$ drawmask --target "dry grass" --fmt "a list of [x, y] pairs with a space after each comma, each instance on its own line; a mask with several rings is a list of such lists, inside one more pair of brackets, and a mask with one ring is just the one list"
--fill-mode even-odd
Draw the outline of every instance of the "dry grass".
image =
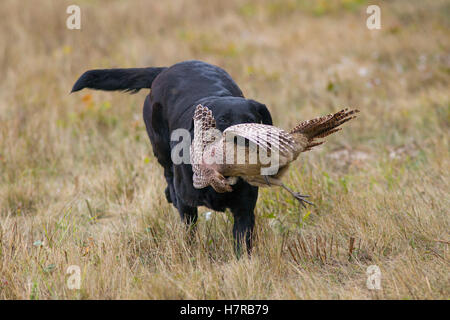
[[[41, 1], [33, 5], [11, 0], [1, 2], [0, 21], [0, 68], [2, 77], [0, 89], [0, 299], [180, 299], [449, 299], [449, 140], [449, 9], [449, 1], [381, 1], [382, 30], [370, 32], [365, 26], [365, 1], [196, 1], [78, 1], [82, 10], [82, 31], [65, 29], [66, 7], [71, 1]], [[335, 111], [342, 106], [357, 107], [363, 112], [323, 147], [302, 157], [286, 183], [311, 196], [317, 206], [305, 211], [281, 190], [262, 190], [257, 205], [256, 245], [253, 257], [236, 260], [232, 252], [231, 214], [216, 213], [208, 222], [201, 213], [196, 240], [188, 245], [177, 211], [166, 203], [161, 169], [153, 156], [140, 114], [146, 91], [135, 95], [84, 91], [80, 94], [68, 95], [74, 81], [85, 69], [106, 67], [168, 66], [176, 62], [195, 58], [220, 65], [232, 75], [247, 96], [267, 104], [277, 125], [288, 128], [300, 120]], [[381, 291], [371, 291], [366, 288], [366, 267], [376, 263], [382, 271]], [[79, 291], [67, 289], [67, 266], [80, 265], [83, 283]]]

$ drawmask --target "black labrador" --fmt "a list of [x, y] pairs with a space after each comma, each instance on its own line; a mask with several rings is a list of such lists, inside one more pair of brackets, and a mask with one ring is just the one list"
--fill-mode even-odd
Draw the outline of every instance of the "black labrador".
[[216, 211], [224, 211], [228, 207], [234, 215], [233, 233], [236, 253], [240, 255], [241, 242], [245, 242], [249, 254], [252, 246], [252, 235], [255, 221], [254, 210], [258, 194], [258, 188], [250, 185], [241, 179], [233, 186], [233, 192], [225, 193], [216, 193], [213, 188], [194, 189], [192, 179], [193, 173], [190, 163], [175, 164], [172, 160], [171, 151], [178, 142], [171, 139], [171, 134], [173, 130], [182, 128], [188, 130], [193, 137], [193, 116], [195, 107], [200, 103], [212, 109], [218, 129], [222, 131], [229, 126], [241, 123], [255, 123], [272, 124], [272, 118], [265, 105], [253, 100], [244, 98], [243, 93], [227, 72], [216, 66], [200, 61], [185, 61], [169, 67], [91, 70], [84, 73], [73, 86], [72, 93], [87, 88], [102, 90], [120, 90], [128, 92], [136, 92], [143, 88], [152, 89], [144, 101], [143, 116], [154, 154], [164, 169], [167, 186], [165, 193], [167, 200], [177, 208], [182, 219], [189, 225], [195, 225], [198, 215], [197, 206], [205, 206]]

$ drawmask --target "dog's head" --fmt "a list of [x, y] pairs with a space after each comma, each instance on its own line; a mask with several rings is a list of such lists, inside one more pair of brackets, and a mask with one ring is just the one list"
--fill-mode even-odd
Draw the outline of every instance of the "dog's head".
[[211, 98], [201, 102], [202, 104], [206, 106], [211, 110], [216, 121], [216, 126], [221, 132], [230, 126], [242, 123], [260, 123], [272, 125], [272, 119], [270, 113], [265, 105], [254, 100], [237, 97], [217, 97], [215, 98]]

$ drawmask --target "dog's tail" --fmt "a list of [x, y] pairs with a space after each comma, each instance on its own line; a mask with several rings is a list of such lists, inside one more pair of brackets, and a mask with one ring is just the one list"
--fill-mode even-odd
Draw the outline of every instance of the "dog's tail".
[[76, 82], [73, 87], [71, 92], [75, 92], [87, 88], [99, 90], [114, 91], [118, 90], [121, 91], [135, 93], [144, 88], [151, 88], [152, 83], [159, 73], [166, 69], [165, 67], [150, 67], [148, 68], [139, 68], [117, 69], [98, 69], [86, 71]]

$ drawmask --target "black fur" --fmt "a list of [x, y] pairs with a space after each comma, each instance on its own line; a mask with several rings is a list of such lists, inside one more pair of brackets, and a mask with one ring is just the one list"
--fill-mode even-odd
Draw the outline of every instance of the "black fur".
[[167, 200], [177, 208], [183, 221], [190, 225], [197, 221], [197, 206], [205, 206], [216, 211], [223, 211], [229, 207], [234, 217], [233, 235], [235, 239], [235, 249], [239, 255], [241, 241], [245, 241], [249, 254], [252, 246], [252, 234], [255, 220], [254, 211], [258, 194], [258, 188], [250, 185], [240, 179], [233, 187], [233, 193], [217, 193], [210, 187], [202, 189], [194, 189], [192, 181], [192, 168], [190, 164], [172, 164], [171, 151], [178, 142], [170, 140], [172, 130], [180, 128], [188, 129], [193, 136], [193, 115], [196, 104], [202, 103], [211, 109], [216, 120], [218, 129], [222, 130], [234, 124], [255, 122], [267, 124], [272, 124], [272, 118], [265, 105], [250, 99], [245, 99], [241, 90], [228, 74], [221, 68], [199, 61], [185, 61], [168, 68], [157, 68], [94, 70], [84, 73], [75, 84], [72, 92], [87, 88], [107, 90], [137, 91], [142, 88], [151, 88], [151, 92], [145, 99], [143, 111], [144, 122], [157, 160], [162, 165], [167, 183], [165, 193]]
[[144, 88], [150, 88], [153, 81], [159, 73], [167, 68], [131, 68], [129, 69], [98, 69], [85, 72], [77, 81], [74, 85], [71, 92], [75, 92], [87, 88], [101, 90], [114, 91], [119, 90], [127, 92], [135, 93]]

